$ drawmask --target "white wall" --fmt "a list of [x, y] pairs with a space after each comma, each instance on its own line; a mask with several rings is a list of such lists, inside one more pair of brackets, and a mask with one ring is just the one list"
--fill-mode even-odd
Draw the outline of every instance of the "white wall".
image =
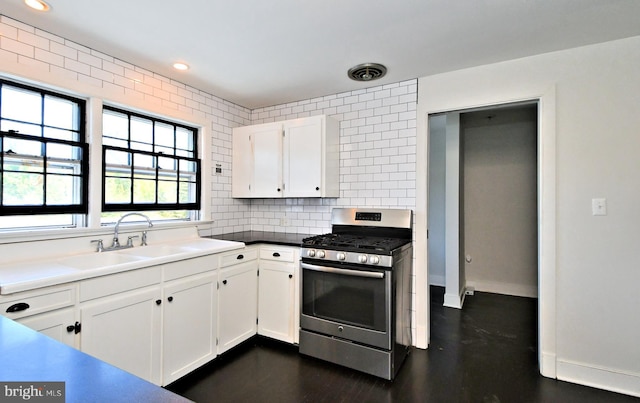
[[[418, 140], [418, 168], [426, 163], [427, 154], [421, 148], [428, 129], [426, 114], [503, 103], [539, 97], [541, 101], [540, 135], [541, 185], [541, 219], [544, 223], [541, 234], [540, 274], [541, 320], [540, 327], [543, 372], [556, 374], [558, 378], [640, 396], [640, 321], [638, 317], [640, 273], [635, 258], [640, 220], [640, 180], [639, 135], [640, 121], [640, 37], [626, 39], [421, 78], [419, 82]], [[591, 216], [591, 199], [595, 197], [606, 197], [608, 202], [608, 216]], [[426, 199], [426, 185], [418, 182], [417, 207]], [[417, 254], [417, 267], [424, 267], [426, 256]], [[419, 307], [418, 313], [428, 317]], [[424, 277], [418, 272], [418, 282]]]
[[469, 259], [464, 263], [466, 284], [474, 290], [537, 298], [537, 108], [535, 104], [524, 107], [492, 109], [461, 114], [461, 127], [464, 167], [464, 250], [460, 253]]
[[429, 226], [428, 251], [429, 285], [445, 286], [445, 214], [446, 208], [445, 185], [446, 122], [446, 114], [432, 116], [429, 121], [429, 142], [428, 147], [429, 153], [428, 186], [428, 203], [429, 207], [428, 218]]

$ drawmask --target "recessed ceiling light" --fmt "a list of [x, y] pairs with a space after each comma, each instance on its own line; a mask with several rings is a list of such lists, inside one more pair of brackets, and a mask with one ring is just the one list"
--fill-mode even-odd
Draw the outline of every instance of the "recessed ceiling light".
[[173, 67], [178, 70], [184, 71], [189, 69], [189, 67], [187, 64], [179, 62], [173, 64]]
[[38, 11], [47, 11], [51, 8], [50, 7], [47, 3], [41, 0], [24, 0], [24, 3], [29, 7]]

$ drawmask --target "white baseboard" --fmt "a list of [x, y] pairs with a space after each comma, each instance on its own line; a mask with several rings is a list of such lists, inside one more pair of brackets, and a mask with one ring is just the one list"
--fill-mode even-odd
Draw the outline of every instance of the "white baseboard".
[[449, 293], [445, 293], [443, 306], [453, 308], [462, 309], [464, 302], [465, 297], [465, 293], [463, 291], [461, 294]]
[[475, 288], [475, 291], [495, 293], [499, 294], [516, 296], [534, 298], [538, 298], [538, 287], [534, 285], [534, 286], [499, 282], [481, 281], [471, 281], [467, 280], [467, 286]]
[[556, 355], [554, 354], [542, 352], [540, 356], [540, 372], [543, 376], [554, 379], [557, 378], [556, 359]]
[[640, 374], [624, 372], [611, 368], [597, 367], [581, 363], [562, 360], [557, 360], [557, 379], [583, 385], [625, 394], [637, 397], [640, 397]]

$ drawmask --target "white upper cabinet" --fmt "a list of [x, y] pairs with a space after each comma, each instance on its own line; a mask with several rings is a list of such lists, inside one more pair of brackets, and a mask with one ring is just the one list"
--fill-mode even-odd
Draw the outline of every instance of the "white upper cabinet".
[[326, 116], [314, 116], [292, 120], [235, 128], [233, 134], [232, 189], [232, 196], [237, 198], [328, 197], [339, 197], [339, 122]]

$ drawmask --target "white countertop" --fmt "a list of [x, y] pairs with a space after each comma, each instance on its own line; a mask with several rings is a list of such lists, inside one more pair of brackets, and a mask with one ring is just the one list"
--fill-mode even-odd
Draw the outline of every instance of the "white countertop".
[[0, 265], [0, 295], [9, 294], [106, 275], [202, 256], [243, 248], [245, 244], [240, 242], [201, 238], [193, 238], [184, 240], [165, 242], [147, 246], [137, 246], [130, 248], [111, 251], [74, 254], [62, 257], [61, 256], [21, 261]]

